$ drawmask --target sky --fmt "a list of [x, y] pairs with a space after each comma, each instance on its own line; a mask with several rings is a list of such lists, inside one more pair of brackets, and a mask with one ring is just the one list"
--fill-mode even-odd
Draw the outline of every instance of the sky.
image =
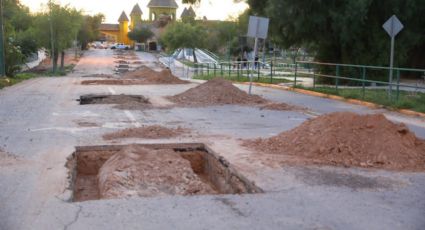
[[[99, 1], [89, 0], [55, 0], [55, 2], [64, 5], [68, 4], [78, 9], [82, 10], [87, 14], [103, 13], [106, 16], [105, 23], [117, 23], [117, 20], [123, 10], [129, 15], [134, 5], [138, 2], [143, 12], [143, 19], [148, 19], [148, 9], [146, 6], [150, 0], [103, 0]], [[198, 17], [201, 18], [204, 16], [211, 20], [224, 20], [230, 17], [235, 17], [249, 6], [243, 2], [238, 3], [234, 3], [233, 0], [201, 0], [201, 3], [193, 7]], [[32, 12], [43, 10], [43, 4], [45, 6], [48, 0], [20, 0], [21, 3], [29, 7]], [[186, 5], [182, 4], [181, 0], [176, 0], [180, 7], [177, 11], [178, 18]]]

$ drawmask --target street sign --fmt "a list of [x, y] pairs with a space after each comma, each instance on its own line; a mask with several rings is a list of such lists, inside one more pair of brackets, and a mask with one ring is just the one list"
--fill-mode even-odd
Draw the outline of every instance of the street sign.
[[389, 35], [391, 37], [395, 37], [404, 27], [403, 25], [398, 18], [394, 15], [389, 19], [387, 20], [383, 26], [383, 27]]
[[390, 62], [389, 81], [389, 87], [388, 94], [390, 100], [391, 98], [392, 87], [393, 81], [393, 76], [394, 56], [395, 37], [404, 27], [400, 20], [394, 15], [384, 23], [383, 27], [389, 35], [391, 38]]
[[[260, 17], [254, 16], [250, 16], [249, 21], [247, 37], [250, 37], [255, 38], [254, 53], [254, 57], [252, 57], [252, 67], [253, 69], [252, 73], [248, 76], [250, 77], [249, 94], [251, 94], [252, 88], [252, 83], [253, 73], [258, 62], [255, 62], [255, 58], [257, 57], [258, 53], [258, 40], [261, 39], [266, 39], [267, 37], [269, 25], [269, 18]], [[260, 71], [259, 68], [258, 71]]]
[[249, 37], [256, 38], [266, 39], [267, 37], [269, 25], [269, 19], [267, 18], [254, 16], [250, 16], [247, 36]]

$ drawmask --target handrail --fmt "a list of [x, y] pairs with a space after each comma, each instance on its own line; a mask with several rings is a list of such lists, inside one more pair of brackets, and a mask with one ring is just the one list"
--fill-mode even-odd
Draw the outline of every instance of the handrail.
[[[348, 67], [365, 68], [371, 69], [386, 70], [391, 70], [391, 68], [390, 67], [376, 66], [361, 65], [347, 64], [328, 63], [323, 62], [319, 62], [301, 61], [297, 61], [297, 63], [304, 64], [313, 64], [317, 65], [334, 66]], [[405, 71], [416, 72], [424, 72], [425, 74], [425, 69], [421, 69], [405, 68], [394, 67], [393, 70]]]

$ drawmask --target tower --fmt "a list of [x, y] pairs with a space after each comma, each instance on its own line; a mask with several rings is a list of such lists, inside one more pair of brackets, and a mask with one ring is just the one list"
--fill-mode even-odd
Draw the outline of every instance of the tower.
[[174, 1], [176, 0], [151, 0], [148, 5], [149, 11], [149, 20], [151, 21], [156, 20], [162, 15], [169, 15], [174, 22], [176, 19], [176, 13], [178, 6], [178, 4]]
[[140, 27], [142, 24], [142, 15], [143, 13], [139, 5], [137, 3], [133, 8], [130, 14], [131, 22], [130, 26], [130, 30], [134, 30], [136, 28]]
[[119, 43], [123, 43], [129, 45], [130, 45], [130, 42], [128, 36], [129, 20], [125, 12], [123, 11], [119, 19], [118, 18], [120, 33], [119, 31], [119, 36], [118, 41]]

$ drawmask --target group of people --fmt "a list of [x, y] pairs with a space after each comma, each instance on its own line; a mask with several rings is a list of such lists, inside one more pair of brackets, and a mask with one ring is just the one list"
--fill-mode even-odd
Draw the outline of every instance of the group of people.
[[[236, 69], [246, 69], [250, 68], [250, 62], [248, 60], [246, 53], [244, 53], [243, 57], [239, 56], [235, 59], [234, 60], [233, 68]], [[258, 69], [260, 67], [259, 64], [259, 57], [257, 56], [255, 56], [254, 61], [254, 69]]]

